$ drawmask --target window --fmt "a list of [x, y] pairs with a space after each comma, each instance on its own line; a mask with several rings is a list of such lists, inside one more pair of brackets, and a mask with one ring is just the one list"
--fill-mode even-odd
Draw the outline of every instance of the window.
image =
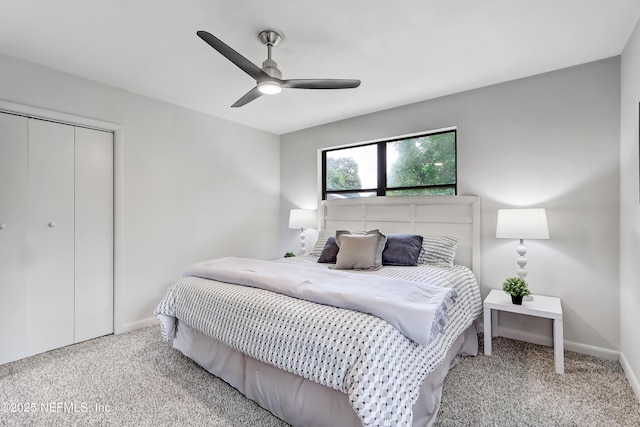
[[438, 132], [428, 133], [341, 148], [322, 151], [322, 161], [323, 199], [401, 195], [457, 195], [456, 142], [456, 129]]

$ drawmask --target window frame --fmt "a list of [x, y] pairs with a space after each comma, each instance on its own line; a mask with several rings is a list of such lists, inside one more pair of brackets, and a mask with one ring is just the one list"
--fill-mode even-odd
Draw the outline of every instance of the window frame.
[[[419, 190], [445, 188], [453, 188], [453, 195], [457, 195], [458, 175], [457, 177], [458, 165], [457, 134], [457, 128], [449, 128], [440, 130], [423, 132], [402, 136], [394, 137], [373, 141], [351, 145], [330, 148], [321, 150], [321, 158], [322, 200], [327, 200], [327, 195], [332, 194], [371, 193], [375, 193], [375, 197], [386, 196], [388, 191]], [[387, 143], [412, 139], [427, 136], [442, 134], [453, 133], [454, 137], [455, 184], [442, 184], [400, 187], [392, 187], [390, 189], [387, 185], [387, 157], [386, 153]], [[327, 153], [329, 152], [361, 147], [377, 145], [377, 188], [368, 188], [341, 190], [327, 190]]]

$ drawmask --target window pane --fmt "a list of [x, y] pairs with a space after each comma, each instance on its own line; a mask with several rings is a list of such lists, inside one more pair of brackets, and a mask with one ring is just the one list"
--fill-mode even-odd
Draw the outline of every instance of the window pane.
[[349, 198], [366, 197], [374, 197], [378, 194], [375, 192], [355, 192], [353, 193], [327, 193], [326, 199], [329, 200]]
[[[456, 130], [438, 132], [410, 137], [383, 140], [358, 146], [323, 151], [323, 174], [326, 178], [322, 190], [324, 199], [360, 197], [373, 197], [377, 195], [455, 195], [457, 191], [456, 146]], [[378, 158], [379, 152], [386, 152], [386, 157]], [[386, 175], [378, 178], [378, 170]]]
[[434, 185], [455, 184], [456, 180], [455, 159], [455, 132], [447, 132], [438, 134], [428, 135], [387, 143], [387, 188]]
[[386, 194], [390, 196], [418, 195], [455, 195], [455, 187], [445, 187], [443, 188], [412, 189], [396, 190], [388, 190]]
[[326, 152], [326, 191], [369, 189], [373, 189], [377, 187], [377, 149], [376, 144], [339, 150], [334, 150]]

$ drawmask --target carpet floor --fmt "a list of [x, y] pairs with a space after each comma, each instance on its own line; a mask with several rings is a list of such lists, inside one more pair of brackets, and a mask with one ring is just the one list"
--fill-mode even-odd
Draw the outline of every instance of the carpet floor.
[[[247, 399], [224, 382], [209, 374], [162, 340], [156, 326], [121, 335], [104, 337], [49, 352], [0, 366], [0, 425], [15, 426], [236, 426], [267, 427], [288, 425]], [[553, 349], [496, 337], [493, 356], [468, 357], [451, 370], [444, 387], [441, 410], [436, 425], [441, 426], [640, 426], [640, 406], [618, 363], [565, 351], [565, 375], [553, 374]]]

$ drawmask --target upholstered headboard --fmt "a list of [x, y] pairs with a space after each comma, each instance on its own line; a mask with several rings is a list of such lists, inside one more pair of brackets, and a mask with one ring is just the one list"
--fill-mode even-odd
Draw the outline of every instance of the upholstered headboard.
[[339, 229], [358, 230], [378, 229], [383, 233], [412, 233], [424, 235], [432, 234], [439, 235], [453, 235], [460, 238], [455, 261], [470, 268], [479, 279], [480, 275], [480, 199], [476, 196], [392, 196], [390, 197], [352, 198], [328, 200], [322, 202], [320, 213], [321, 217], [321, 226], [323, 230], [334, 231]]

